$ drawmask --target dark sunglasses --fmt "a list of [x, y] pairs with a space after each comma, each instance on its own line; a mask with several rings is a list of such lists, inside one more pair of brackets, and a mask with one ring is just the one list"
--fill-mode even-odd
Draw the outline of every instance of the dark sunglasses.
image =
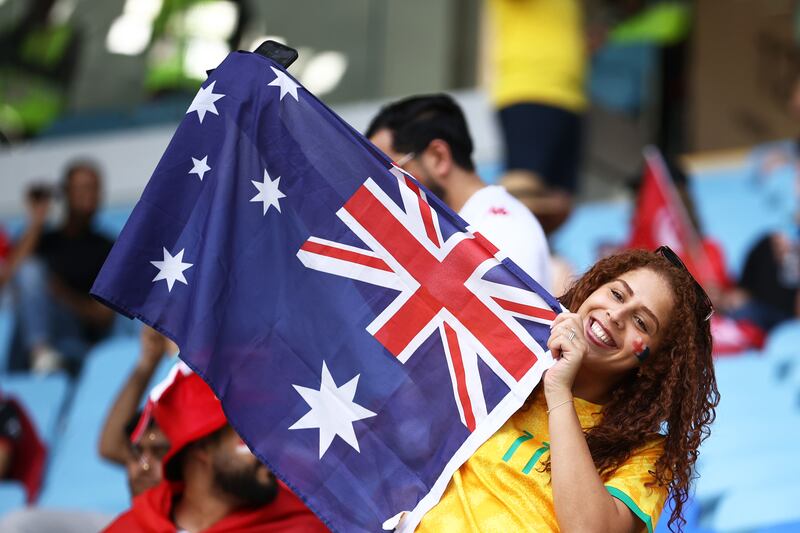
[[655, 250], [655, 253], [659, 254], [666, 258], [670, 263], [686, 272], [692, 280], [698, 295], [703, 303], [704, 307], [703, 311], [705, 316], [704, 321], [708, 321], [714, 313], [714, 309], [711, 300], [703, 288], [695, 278], [693, 277], [684, 263], [680, 258], [672, 249], [667, 246], [661, 246]]

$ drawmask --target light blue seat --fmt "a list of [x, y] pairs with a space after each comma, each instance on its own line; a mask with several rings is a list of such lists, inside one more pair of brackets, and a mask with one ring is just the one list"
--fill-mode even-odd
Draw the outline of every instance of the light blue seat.
[[795, 388], [800, 387], [800, 318], [782, 323], [771, 331], [764, 348], [764, 356], [775, 363], [779, 377]]
[[94, 224], [97, 230], [115, 239], [116, 239], [127, 221], [132, 211], [133, 206], [111, 206], [103, 208], [97, 215]]
[[569, 219], [558, 231], [554, 233], [551, 240], [553, 251], [564, 257], [573, 267], [576, 273], [581, 273], [588, 269], [596, 260], [599, 246], [611, 244], [618, 245], [626, 241], [629, 235], [629, 219], [631, 215], [631, 205], [621, 202], [599, 202], [584, 204], [575, 209]]
[[0, 375], [5, 374], [8, 370], [14, 323], [13, 313], [11, 308], [9, 299], [0, 290]]
[[[789, 479], [793, 476], [800, 477], [800, 464], [790, 459], [796, 454], [796, 443], [800, 436], [800, 413], [796, 408], [797, 390], [779, 378], [775, 361], [758, 352], [750, 352], [739, 357], [719, 359], [714, 364], [721, 400], [717, 410], [717, 417], [711, 428], [711, 435], [701, 446], [697, 469], [698, 477], [695, 496], [700, 504], [710, 504], [732, 490], [772, 480]], [[742, 468], [743, 461], [747, 461], [747, 468]]]
[[734, 454], [748, 450], [765, 450], [781, 440], [800, 440], [800, 413], [796, 405], [797, 394], [794, 389], [784, 386], [755, 381], [742, 382], [737, 392], [738, 397], [726, 396], [725, 389], [721, 388], [721, 402], [717, 410], [717, 417], [711, 428], [711, 435], [701, 446], [701, 458], [710, 457], [719, 453]]
[[0, 388], [4, 393], [17, 398], [29, 414], [41, 438], [49, 445], [53, 443], [62, 411], [63, 406], [69, 390], [70, 383], [66, 373], [57, 373], [45, 376], [26, 374], [11, 374], [0, 377]]
[[97, 449], [100, 432], [108, 410], [121, 387], [135, 365], [139, 349], [138, 338], [116, 338], [101, 343], [90, 352], [78, 383], [71, 407], [67, 415], [64, 431], [52, 456], [45, 485], [39, 501], [40, 506], [58, 508], [91, 510], [113, 514], [118, 513], [129, 506], [129, 497], [124, 469], [106, 462], [100, 458]]
[[773, 435], [775, 442], [773, 447], [758, 449], [758, 453], [753, 453], [753, 449], [747, 449], [734, 454], [717, 454], [698, 461], [697, 472], [699, 476], [695, 484], [695, 496], [699, 502], [705, 503], [710, 502], [733, 491], [745, 489], [749, 487], [767, 485], [775, 483], [791, 483], [800, 481], [800, 464], [797, 460], [797, 447], [795, 441], [787, 441], [777, 435]]
[[796, 533], [800, 532], [800, 520], [776, 525], [758, 529], [755, 533]]
[[[683, 529], [683, 533], [713, 533], [712, 531], [700, 526], [700, 519], [701, 507], [691, 496], [684, 504], [683, 509], [683, 517], [687, 521]], [[671, 533], [668, 527], [668, 523], [673, 509], [673, 501], [670, 496], [665, 504], [655, 529], [655, 533]]]
[[21, 483], [14, 481], [0, 481], [0, 517], [11, 511], [12, 511], [24, 506], [26, 502], [26, 493], [24, 487]]
[[724, 496], [715, 510], [711, 524], [720, 533], [752, 530], [758, 528], [764, 528], [794, 522], [800, 522], [800, 481], [796, 480], [788, 483], [770, 483], [738, 489]]
[[[758, 239], [765, 234], [782, 228], [792, 221], [791, 214], [781, 207], [775, 205], [775, 196], [768, 185], [759, 183], [754, 178], [754, 162], [750, 161], [736, 168], [726, 167], [707, 170], [697, 175], [690, 182], [694, 201], [705, 234], [718, 240], [722, 246], [730, 273], [737, 278], [740, 274], [748, 252]], [[779, 176], [769, 183], [783, 182], [783, 177]], [[749, 213], [758, 216], [741, 216], [742, 213]]]
[[767, 356], [774, 354], [780, 354], [786, 352], [796, 353], [800, 355], [800, 319], [793, 319], [785, 322], [775, 327], [770, 333], [767, 339], [764, 347], [764, 351]]

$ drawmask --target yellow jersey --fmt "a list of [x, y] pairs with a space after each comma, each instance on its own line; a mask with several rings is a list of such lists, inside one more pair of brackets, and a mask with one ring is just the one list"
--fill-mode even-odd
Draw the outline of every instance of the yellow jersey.
[[[518, 411], [455, 473], [438, 504], [426, 514], [418, 527], [416, 532], [467, 532], [496, 533], [558, 531], [549, 472], [544, 472], [543, 463], [549, 456], [549, 437], [546, 401], [542, 393], [537, 393], [529, 408]], [[647, 487], [654, 479], [651, 473], [663, 450], [663, 439], [658, 439], [634, 452], [604, 484], [611, 495], [624, 503], [643, 524], [642, 531], [646, 530], [650, 533], [654, 530], [667, 496], [667, 488], [659, 486]], [[582, 427], [586, 429], [596, 425], [601, 417], [601, 406], [576, 398], [574, 404]]]
[[581, 7], [579, 0], [489, 0], [489, 15], [492, 19], [494, 31], [492, 36], [491, 95], [494, 105], [500, 108], [519, 103], [534, 103], [551, 104], [575, 113], [586, 109], [587, 103], [585, 92], [586, 48]]

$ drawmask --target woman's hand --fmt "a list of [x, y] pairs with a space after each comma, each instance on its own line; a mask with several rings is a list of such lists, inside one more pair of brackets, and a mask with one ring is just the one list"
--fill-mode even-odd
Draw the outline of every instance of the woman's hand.
[[562, 313], [556, 317], [551, 327], [551, 334], [547, 345], [557, 363], [544, 374], [544, 385], [545, 395], [548, 401], [562, 401], [568, 394], [571, 398], [571, 389], [578, 371], [588, 350], [588, 346], [584, 333], [583, 321], [579, 315], [574, 313]]

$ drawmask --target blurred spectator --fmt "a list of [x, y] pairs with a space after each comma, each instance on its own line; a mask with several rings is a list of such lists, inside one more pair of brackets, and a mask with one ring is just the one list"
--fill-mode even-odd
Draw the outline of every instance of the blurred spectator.
[[278, 481], [269, 470], [259, 462], [228, 423], [218, 400], [202, 379], [180, 362], [165, 382], [154, 389], [139, 426], [145, 425], [151, 415], [162, 429], [172, 445], [163, 462], [164, 481], [135, 498], [131, 509], [118, 517], [106, 530], [110, 532], [134, 532], [205, 531], [211, 533], [234, 532], [327, 531], [324, 526], [287, 487]]
[[740, 293], [729, 276], [721, 246], [702, 231], [690, 190], [688, 177], [679, 163], [671, 158], [663, 159], [657, 149], [650, 147], [645, 150], [645, 163], [643, 178], [631, 180], [639, 190], [636, 208], [633, 218], [630, 238], [625, 247], [651, 249], [664, 244], [676, 250], [688, 269], [705, 289], [717, 312], [710, 316], [714, 355], [737, 354], [749, 349], [762, 347], [765, 339], [764, 330], [748, 316], [731, 313], [732, 301], [741, 300]]
[[[101, 177], [96, 167], [86, 162], [77, 162], [67, 168], [62, 185], [66, 210], [64, 222], [52, 231], [44, 228], [51, 201], [51, 192], [43, 187], [32, 188], [28, 196], [29, 225], [12, 253], [7, 274], [13, 281], [16, 298], [16, 359], [12, 358], [14, 369], [25, 368], [28, 364], [36, 372], [48, 372], [63, 366], [73, 371], [79, 367], [82, 357], [93, 343], [101, 339], [109, 332], [114, 316], [113, 311], [89, 297], [89, 290], [114, 242], [92, 229], [93, 219], [100, 205], [101, 191]], [[20, 354], [28, 354], [29, 361], [20, 361]]]
[[[138, 432], [134, 434], [140, 418], [138, 406], [155, 371], [164, 354], [178, 351], [173, 343], [149, 327], [144, 327], [141, 334], [142, 346], [139, 361], [116, 398], [108, 414], [100, 437], [99, 450], [101, 456], [126, 468], [127, 480], [132, 498], [159, 484], [162, 479], [161, 461], [169, 449], [169, 441], [151, 417]], [[0, 530], [4, 533], [35, 533], [46, 531], [53, 533], [81, 533], [100, 530], [108, 525], [114, 517], [102, 513], [87, 511], [74, 511], [39, 508], [29, 508], [12, 512], [0, 521]]]
[[15, 399], [4, 396], [0, 392], [0, 480], [15, 480], [21, 482], [25, 487], [28, 503], [35, 502], [40, 488], [44, 471], [47, 450], [45, 444], [41, 441], [35, 428], [24, 409]]
[[[3, 276], [2, 272], [4, 269], [4, 265], [10, 253], [11, 249], [11, 245], [7, 235], [5, 231], [0, 227], [0, 280], [2, 280]], [[0, 281], [0, 287], [4, 284]]]
[[472, 157], [473, 144], [463, 113], [454, 100], [446, 95], [415, 96], [395, 102], [383, 108], [367, 128], [366, 136], [399, 166], [405, 169], [498, 247], [547, 290], [551, 290], [553, 278], [548, 246], [544, 233], [536, 217], [501, 186], [487, 186], [476, 173]]
[[498, 113], [504, 139], [506, 172], [500, 182], [536, 215], [548, 235], [562, 224], [570, 214], [574, 195], [577, 191], [584, 123], [583, 115], [587, 105], [585, 82], [587, 55], [582, 6], [580, 0], [488, 0], [491, 24], [490, 37], [492, 49], [491, 98]]
[[126, 467], [131, 494], [135, 496], [156, 485], [162, 480], [161, 461], [169, 449], [169, 442], [167, 438], [151, 417], [144, 422], [145, 426], [136, 431], [136, 427], [140, 419], [138, 406], [164, 354], [177, 352], [177, 346], [152, 328], [144, 326], [141, 331], [141, 353], [138, 361], [113, 403], [106, 418], [100, 437], [98, 448], [101, 456], [110, 461]]
[[800, 283], [800, 242], [797, 237], [793, 238], [779, 233], [764, 235], [748, 253], [737, 290], [730, 295], [725, 303], [728, 312], [735, 318], [751, 321], [767, 332], [782, 322], [800, 315], [800, 302], [798, 298]]
[[[794, 220], [788, 220], [785, 228], [762, 236], [748, 252], [737, 289], [730, 293], [724, 304], [731, 316], [753, 322], [767, 332], [782, 322], [800, 316], [800, 138], [791, 144], [781, 143], [776, 147], [772, 147], [764, 154], [756, 169], [756, 178], [763, 189], [769, 189], [767, 182], [777, 180], [773, 174], [781, 167], [787, 166], [793, 169], [793, 176], [786, 176], [795, 182], [793, 190], [788, 189], [787, 182], [779, 181], [772, 188], [771, 195], [776, 196], [775, 209], [784, 208], [788, 219], [793, 215]], [[787, 112], [800, 123], [800, 77], [795, 80], [787, 104]]]

